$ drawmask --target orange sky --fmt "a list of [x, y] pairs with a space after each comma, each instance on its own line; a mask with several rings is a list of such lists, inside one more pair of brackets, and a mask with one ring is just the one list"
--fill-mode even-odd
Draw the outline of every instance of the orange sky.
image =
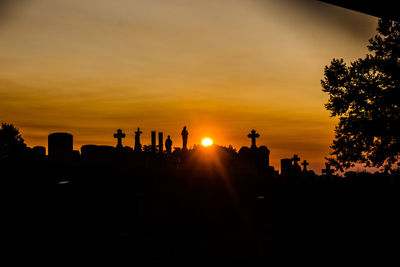
[[314, 1], [300, 1], [224, 0], [215, 1], [153, 0], [84, 0], [25, 0], [5, 5], [0, 24], [0, 122], [14, 123], [21, 131], [28, 146], [47, 145], [47, 134], [56, 131], [66, 131], [74, 134], [74, 145], [77, 150], [84, 144], [116, 144], [113, 134], [118, 127], [126, 131], [125, 145], [133, 146], [135, 129], [139, 126], [143, 131], [142, 144], [150, 143], [150, 130], [162, 131], [171, 137], [176, 147], [181, 145], [180, 131], [185, 124], [189, 131], [189, 145], [198, 144], [207, 135], [217, 144], [239, 148], [250, 143], [247, 135], [253, 127], [261, 135], [256, 143], [266, 145], [271, 151], [271, 163], [278, 169], [280, 159], [297, 154], [311, 163], [309, 167], [319, 172], [329, 151], [335, 122], [324, 108], [328, 96], [321, 91], [320, 81], [323, 77], [323, 68], [335, 57], [351, 61], [366, 54], [368, 39], [374, 35], [377, 18]]

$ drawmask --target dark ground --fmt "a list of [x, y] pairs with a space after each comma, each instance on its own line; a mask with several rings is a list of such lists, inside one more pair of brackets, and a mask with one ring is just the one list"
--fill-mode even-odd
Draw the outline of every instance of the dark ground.
[[345, 179], [324, 177], [278, 177], [258, 172], [236, 165], [223, 172], [205, 168], [194, 168], [191, 164], [179, 169], [172, 168], [165, 162], [155, 166], [138, 168], [134, 166], [122, 170], [118, 167], [92, 164], [52, 164], [44, 161], [31, 163], [22, 162], [2, 163], [1, 194], [3, 198], [3, 253], [15, 261], [66, 263], [192, 263], [271, 263], [275, 261], [316, 262], [346, 261], [396, 259], [399, 252], [399, 233], [400, 189], [399, 176], [367, 175]]

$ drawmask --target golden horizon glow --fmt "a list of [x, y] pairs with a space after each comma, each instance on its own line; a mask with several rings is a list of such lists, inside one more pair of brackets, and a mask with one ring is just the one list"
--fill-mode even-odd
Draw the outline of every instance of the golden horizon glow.
[[202, 139], [202, 145], [205, 147], [210, 146], [214, 143], [213, 142], [210, 138], [206, 138]]
[[324, 167], [325, 157], [329, 155], [336, 119], [330, 118], [324, 106], [329, 96], [321, 91], [320, 81], [323, 76], [323, 68], [334, 58], [344, 58], [347, 62], [367, 54], [368, 39], [374, 35], [377, 22], [376, 18], [316, 1], [232, 0], [168, 0], [38, 0], [34, 1], [8, 1], [0, 19], [0, 121], [15, 124], [28, 146], [47, 146], [47, 135], [53, 132], [68, 132], [74, 135], [74, 149], [78, 150], [85, 144], [116, 145], [113, 135], [117, 129], [122, 129], [126, 135], [122, 145], [134, 147], [134, 133], [139, 126], [142, 131], [141, 144], [151, 144], [151, 130], [170, 135], [174, 146], [182, 147], [181, 131], [184, 124], [189, 128], [188, 148], [206, 136], [212, 136], [215, 143], [224, 146], [231, 145], [238, 150], [243, 146], [252, 145], [246, 135], [254, 128], [260, 135], [256, 145], [265, 145], [270, 149], [271, 165], [279, 169], [280, 159], [291, 157], [295, 154], [311, 163], [308, 167], [318, 172]]

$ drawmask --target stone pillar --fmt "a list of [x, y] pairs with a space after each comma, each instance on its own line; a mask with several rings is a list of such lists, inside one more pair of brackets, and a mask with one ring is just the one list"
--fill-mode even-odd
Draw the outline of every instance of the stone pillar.
[[158, 144], [159, 148], [159, 153], [162, 154], [163, 152], [163, 133], [161, 132], [159, 132], [159, 146]]
[[156, 152], [156, 131], [152, 131], [151, 134], [151, 152]]

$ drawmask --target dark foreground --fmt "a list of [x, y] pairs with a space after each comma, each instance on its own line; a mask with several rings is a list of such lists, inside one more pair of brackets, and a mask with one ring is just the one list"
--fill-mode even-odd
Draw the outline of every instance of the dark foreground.
[[400, 228], [400, 186], [399, 177], [380, 175], [362, 175], [346, 179], [330, 177], [281, 177], [239, 166], [216, 166], [208, 168], [198, 162], [178, 169], [172, 168], [165, 162], [160, 165], [125, 168], [119, 168], [96, 164], [83, 164], [71, 165], [40, 163], [12, 163], [3, 164], [2, 185], [3, 206], [2, 219], [6, 223], [2, 230], [4, 254], [10, 256], [13, 262], [19, 261], [65, 263], [177, 263], [266, 263], [275, 261], [322, 262], [367, 259], [395, 259], [399, 252]]

